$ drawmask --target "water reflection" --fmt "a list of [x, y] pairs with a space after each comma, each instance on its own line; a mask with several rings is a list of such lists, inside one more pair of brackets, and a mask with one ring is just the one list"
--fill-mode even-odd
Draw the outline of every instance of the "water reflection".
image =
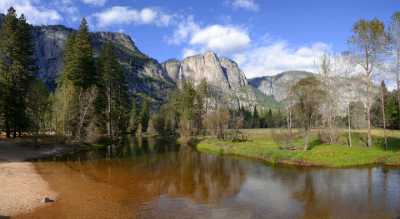
[[60, 199], [52, 205], [20, 217], [121, 218], [395, 218], [400, 215], [400, 171], [396, 169], [370, 168], [354, 169], [316, 169], [274, 168], [253, 161], [212, 156], [195, 152], [193, 149], [157, 139], [127, 139], [123, 147], [115, 147], [105, 151], [89, 152], [62, 158], [63, 162], [40, 162], [35, 165], [53, 189], [60, 193]]

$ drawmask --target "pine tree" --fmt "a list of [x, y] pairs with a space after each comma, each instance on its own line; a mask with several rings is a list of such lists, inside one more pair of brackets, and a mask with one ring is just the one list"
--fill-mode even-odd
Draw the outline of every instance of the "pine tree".
[[83, 88], [81, 89], [85, 90], [96, 84], [97, 76], [93, 56], [93, 51], [90, 39], [89, 30], [88, 25], [86, 19], [82, 19], [79, 29], [74, 39], [73, 48], [72, 53], [70, 58], [72, 59], [70, 64], [72, 68], [68, 75], [68, 79], [72, 81], [76, 87]]
[[145, 98], [143, 101], [141, 110], [140, 115], [140, 119], [141, 131], [146, 132], [149, 124], [150, 116], [150, 102], [149, 100]]
[[258, 113], [257, 107], [255, 105], [253, 112], [252, 117], [253, 115], [252, 120], [252, 128], [260, 128], [260, 119]]
[[64, 67], [63, 72], [58, 82], [59, 85], [56, 92], [56, 105], [60, 110], [56, 109], [56, 118], [58, 122], [57, 128], [62, 129], [61, 133], [71, 136], [77, 141], [81, 142], [87, 133], [87, 128], [93, 125], [93, 117], [95, 110], [95, 101], [97, 98], [97, 84], [96, 82], [98, 79], [93, 56], [93, 50], [91, 45], [89, 31], [86, 20], [83, 18], [79, 29], [76, 34], [71, 35], [67, 43], [64, 54]]
[[3, 54], [0, 58], [0, 87], [2, 95], [0, 102], [1, 106], [0, 113], [4, 120], [7, 137], [10, 137], [12, 132], [14, 138], [23, 131], [27, 129], [29, 121], [26, 114], [26, 96], [29, 86], [33, 79], [35, 70], [36, 70], [33, 55], [33, 45], [31, 27], [26, 21], [24, 15], [21, 15], [19, 19], [17, 17], [15, 9], [11, 7], [4, 19], [4, 21], [0, 31], [0, 54]]
[[129, 114], [129, 119], [128, 132], [134, 134], [135, 134], [138, 128], [140, 121], [140, 119], [138, 113], [137, 104], [135, 99], [133, 100], [132, 101], [132, 105]]
[[128, 87], [121, 67], [114, 53], [112, 44], [108, 42], [104, 46], [99, 58], [98, 64], [98, 68], [100, 78], [99, 89], [99, 96], [98, 98], [101, 104], [101, 111], [104, 116], [105, 128], [108, 136], [112, 139], [117, 136], [121, 135], [121, 133], [125, 131], [128, 125], [127, 120], [129, 98], [128, 97]]

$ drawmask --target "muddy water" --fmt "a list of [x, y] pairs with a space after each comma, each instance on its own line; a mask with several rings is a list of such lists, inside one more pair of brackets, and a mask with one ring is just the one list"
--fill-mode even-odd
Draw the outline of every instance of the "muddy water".
[[55, 161], [42, 161], [35, 164], [37, 169], [44, 178], [59, 195], [59, 199], [54, 203], [18, 218], [180, 218], [227, 218], [231, 219], [244, 218], [398, 218], [400, 214], [400, 169], [368, 168], [346, 169], [307, 169], [271, 167], [259, 162], [228, 157], [218, 157], [199, 153], [189, 148], [152, 140], [133, 142], [122, 147], [106, 151], [90, 152]]

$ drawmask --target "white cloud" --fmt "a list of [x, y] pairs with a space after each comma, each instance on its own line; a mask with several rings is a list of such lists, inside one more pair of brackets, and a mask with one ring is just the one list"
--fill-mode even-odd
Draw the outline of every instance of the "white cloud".
[[249, 49], [242, 53], [234, 54], [234, 59], [244, 71], [249, 78], [270, 75], [274, 75], [281, 72], [291, 70], [301, 70], [314, 72], [318, 72], [318, 60], [322, 55], [330, 50], [330, 48], [327, 44], [319, 42], [315, 43], [310, 46], [305, 46], [297, 48], [291, 48], [286, 41], [276, 41], [278, 42], [269, 43]]
[[243, 9], [253, 11], [258, 11], [259, 7], [255, 0], [231, 0], [230, 3], [233, 8], [238, 9]]
[[159, 26], [167, 26], [171, 23], [172, 16], [164, 13], [158, 9], [150, 8], [144, 8], [140, 10], [122, 6], [115, 6], [98, 13], [94, 14], [93, 16], [96, 21], [97, 26], [101, 27], [105, 27], [113, 25], [130, 24], [151, 24]]
[[209, 50], [216, 52], [222, 55], [231, 55], [241, 51], [249, 47], [251, 40], [247, 30], [237, 26], [216, 24], [202, 27], [193, 20], [193, 16], [188, 18], [178, 23], [177, 27], [172, 36], [166, 39], [168, 43], [178, 45], [185, 44], [185, 47], [183, 51], [183, 57], [191, 56], [194, 52], [199, 53]]
[[96, 6], [104, 6], [107, 0], [81, 0], [83, 3]]
[[56, 10], [47, 8], [45, 7], [39, 6], [40, 2], [39, 0], [0, 0], [0, 11], [5, 14], [9, 8], [9, 7], [13, 6], [16, 10], [18, 14], [24, 14], [29, 22], [36, 25], [45, 24], [53, 24], [57, 23], [62, 20], [62, 16]]
[[53, 8], [57, 8], [58, 11], [62, 14], [63, 20], [65, 23], [65, 24], [69, 25], [74, 24], [74, 22], [78, 21], [81, 17], [79, 10], [79, 9], [72, 0], [53, 0], [48, 6]]
[[193, 16], [190, 16], [186, 19], [177, 24], [177, 27], [173, 34], [173, 36], [167, 38], [167, 42], [170, 44], [173, 44], [178, 45], [184, 42], [189, 38], [190, 38], [192, 34], [197, 32], [200, 31], [200, 26], [194, 21]]
[[202, 48], [206, 50], [211, 50], [223, 54], [231, 54], [242, 50], [248, 47], [251, 41], [247, 31], [239, 27], [233, 26], [215, 25], [211, 25], [197, 31], [193, 34], [190, 40], [189, 44], [193, 46], [197, 46]]

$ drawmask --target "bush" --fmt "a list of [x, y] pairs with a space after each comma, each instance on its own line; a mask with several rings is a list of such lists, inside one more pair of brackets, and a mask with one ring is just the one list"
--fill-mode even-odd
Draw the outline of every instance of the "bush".
[[236, 129], [234, 130], [226, 131], [225, 133], [224, 140], [228, 140], [234, 142], [243, 142], [247, 141], [247, 135], [244, 134], [240, 131]]
[[326, 129], [323, 129], [319, 131], [318, 136], [319, 141], [323, 144], [333, 144], [338, 142], [340, 137], [337, 131], [335, 130], [333, 130], [330, 134], [330, 130]]
[[279, 129], [278, 131], [276, 130], [272, 130], [271, 133], [271, 137], [274, 143], [275, 143], [281, 147], [288, 147], [292, 146], [294, 137], [293, 134], [291, 136], [288, 131]]

